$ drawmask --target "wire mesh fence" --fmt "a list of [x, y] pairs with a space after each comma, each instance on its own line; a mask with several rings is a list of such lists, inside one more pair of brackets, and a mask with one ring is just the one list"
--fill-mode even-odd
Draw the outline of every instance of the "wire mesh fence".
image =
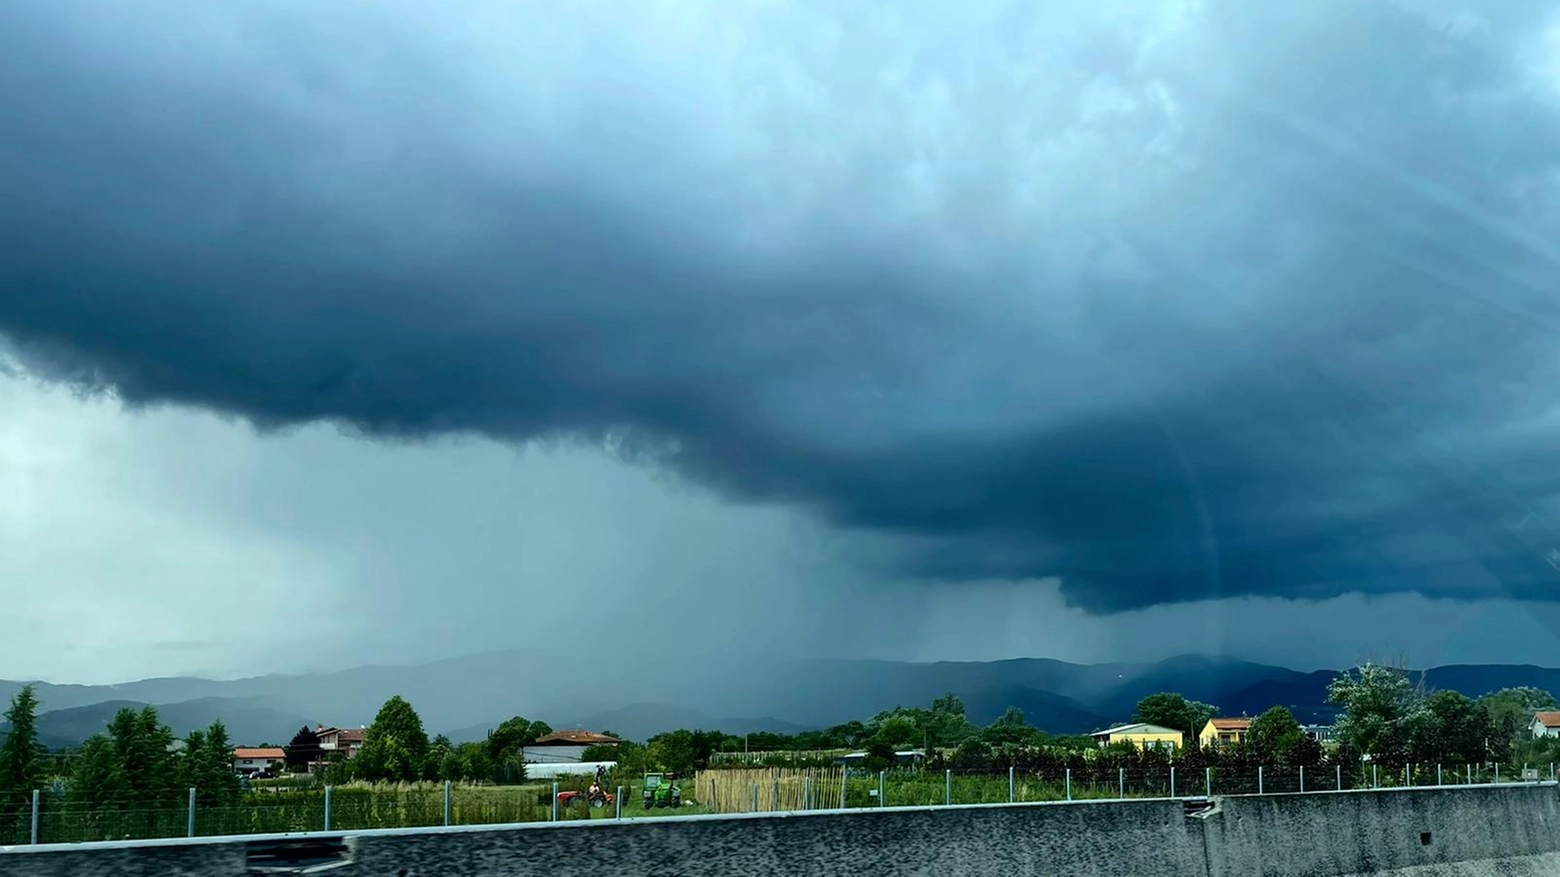
[[514, 786], [424, 784], [254, 789], [228, 804], [154, 802], [128, 796], [81, 801], [62, 790], [40, 790], [36, 811], [25, 803], [0, 810], [0, 845], [397, 828], [629, 818], [687, 813], [738, 813], [895, 807], [1313, 793], [1407, 787], [1444, 787], [1557, 780], [1556, 765], [1363, 765], [1193, 767], [1185, 765], [1138, 767], [924, 769], [898, 768], [877, 772], [845, 767], [772, 767], [712, 768], [680, 780], [681, 806], [672, 810], [660, 799], [647, 804], [640, 781], [607, 788], [611, 802], [593, 807], [584, 794], [558, 796], [558, 792], [583, 792], [588, 779]]
[[810, 809], [1024, 803], [1115, 799], [1190, 798], [1229, 795], [1295, 794], [1407, 787], [1429, 787], [1556, 779], [1554, 765], [1528, 766], [1525, 771], [1476, 765], [1352, 766], [1320, 765], [1303, 767], [1262, 765], [1209, 767], [1166, 766], [1153, 768], [950, 769], [946, 770], [890, 769], [885, 771], [765, 768], [700, 771], [695, 785], [712, 813], [739, 813]]

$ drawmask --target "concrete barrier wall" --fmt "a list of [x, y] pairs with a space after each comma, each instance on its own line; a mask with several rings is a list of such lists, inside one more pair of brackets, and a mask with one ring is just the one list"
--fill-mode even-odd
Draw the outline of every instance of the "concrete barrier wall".
[[1217, 813], [1206, 820], [1210, 877], [1311, 874], [1330, 875], [1379, 872], [1418, 866], [1469, 862], [1560, 852], [1560, 796], [1552, 783], [1543, 785], [1402, 789], [1361, 792], [1232, 797], [1220, 800]]
[[[493, 877], [513, 875], [829, 875], [1063, 874], [1108, 877], [1143, 874], [1224, 877], [1273, 874], [1350, 875], [1427, 868], [1425, 874], [1560, 874], [1560, 835], [1555, 831], [1560, 800], [1553, 785], [1359, 792], [1224, 798], [1207, 814], [1188, 817], [1181, 801], [1155, 800], [871, 810], [721, 817], [678, 817], [627, 821], [296, 836], [322, 840], [346, 839], [353, 863], [322, 873], [336, 877]], [[277, 837], [51, 846], [0, 850], [0, 877], [224, 877], [249, 874], [250, 849], [277, 841]], [[1481, 863], [1473, 870], [1457, 870], [1465, 862]]]

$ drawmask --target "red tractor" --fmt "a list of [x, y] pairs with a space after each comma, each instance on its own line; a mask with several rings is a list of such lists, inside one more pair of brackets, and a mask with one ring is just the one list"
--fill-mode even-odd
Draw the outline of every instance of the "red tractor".
[[593, 808], [604, 808], [615, 804], [615, 796], [605, 789], [605, 771], [603, 767], [598, 767], [595, 778], [589, 788], [584, 792], [570, 790], [559, 792], [557, 798], [560, 805], [567, 806], [578, 800]]
[[594, 784], [589, 790], [583, 792], [571, 790], [558, 792], [558, 800], [560, 805], [567, 806], [577, 801], [582, 802], [593, 808], [603, 808], [615, 804], [615, 796]]

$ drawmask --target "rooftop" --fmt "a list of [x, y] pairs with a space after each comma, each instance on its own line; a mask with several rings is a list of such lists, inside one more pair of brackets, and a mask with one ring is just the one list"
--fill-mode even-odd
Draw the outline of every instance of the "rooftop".
[[1090, 736], [1097, 737], [1134, 734], [1178, 734], [1183, 733], [1174, 729], [1147, 723], [1133, 723], [1118, 726], [1096, 732]]
[[281, 747], [250, 748], [240, 747], [233, 750], [233, 757], [240, 759], [261, 759], [282, 760], [287, 755]]
[[1560, 711], [1540, 711], [1535, 714], [1535, 719], [1547, 728], [1560, 727]]
[[1242, 731], [1249, 730], [1252, 720], [1249, 718], [1241, 717], [1243, 718], [1214, 718], [1210, 720], [1216, 730], [1225, 731]]

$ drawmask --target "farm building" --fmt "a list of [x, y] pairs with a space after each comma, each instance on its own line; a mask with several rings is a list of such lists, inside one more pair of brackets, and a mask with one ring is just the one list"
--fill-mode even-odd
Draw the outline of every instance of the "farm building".
[[[896, 763], [903, 765], [911, 765], [919, 763], [924, 759], [925, 752], [919, 750], [904, 750], [895, 752]], [[836, 763], [852, 767], [859, 767], [865, 762], [868, 756], [867, 752], [853, 752], [835, 757]]]
[[1128, 742], [1140, 749], [1159, 748], [1178, 748], [1183, 746], [1184, 735], [1181, 731], [1145, 723], [1132, 723], [1097, 732], [1091, 735], [1102, 747], [1115, 742]]
[[593, 776], [599, 768], [610, 771], [618, 765], [614, 760], [605, 762], [576, 762], [534, 763], [526, 765], [526, 777], [530, 780], [544, 780], [570, 776]]
[[538, 738], [524, 748], [524, 758], [527, 763], [547, 764], [554, 763], [577, 763], [582, 761], [585, 750], [589, 747], [598, 745], [613, 746], [622, 743], [620, 739], [612, 736], [581, 729], [571, 729], [551, 733]]
[[1301, 726], [1302, 731], [1309, 737], [1319, 742], [1324, 743], [1330, 742], [1333, 738], [1333, 729], [1331, 725], [1311, 724], [1306, 724]]

